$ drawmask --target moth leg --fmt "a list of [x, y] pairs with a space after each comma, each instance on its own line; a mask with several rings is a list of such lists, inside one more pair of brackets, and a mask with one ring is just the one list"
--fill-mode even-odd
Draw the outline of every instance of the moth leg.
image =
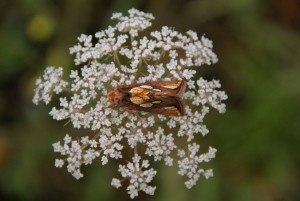
[[106, 109], [115, 107], [116, 105], [113, 103], [109, 105], [110, 106], [105, 107], [100, 110], [96, 111], [98, 112]]
[[140, 125], [141, 129], [143, 129], [143, 122], [142, 118], [137, 114], [139, 113], [137, 113], [133, 111], [133, 112], [138, 118], [141, 123], [141, 127]]
[[142, 119], [135, 111], [129, 110], [125, 107], [122, 107], [124, 110], [130, 113], [132, 113], [137, 116], [137, 117], [141, 123], [140, 127], [141, 127], [142, 130], [143, 128], [143, 120]]

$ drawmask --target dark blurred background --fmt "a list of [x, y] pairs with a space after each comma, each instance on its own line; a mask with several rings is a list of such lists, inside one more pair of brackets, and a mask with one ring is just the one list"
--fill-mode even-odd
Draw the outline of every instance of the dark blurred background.
[[35, 79], [42, 74], [45, 67], [50, 65], [64, 67], [66, 72], [74, 67], [73, 56], [69, 55], [69, 48], [76, 43], [76, 39], [81, 33], [92, 34], [107, 27], [111, 23], [109, 19], [113, 12], [124, 12], [133, 7], [151, 13], [156, 17], [151, 30], [159, 29], [165, 24], [182, 32], [192, 29], [200, 35], [204, 34], [214, 41], [214, 50], [220, 59], [216, 65], [203, 67], [200, 75], [208, 79], [220, 79], [223, 87], [229, 96], [226, 113], [222, 115], [213, 110], [205, 120], [211, 134], [201, 138], [200, 142], [218, 148], [217, 158], [206, 166], [213, 168], [215, 176], [208, 180], [200, 178], [197, 185], [190, 190], [185, 189], [184, 179], [178, 175], [176, 166], [170, 168], [163, 165], [154, 165], [158, 172], [154, 182], [157, 187], [154, 197], [141, 194], [137, 200], [154, 200], [247, 201], [257, 200], [270, 201], [300, 200], [300, 103], [300, 1], [294, 0], [131, 0], [0, 0], [0, 194], [0, 200], [52, 200], [94, 201], [107, 200], [130, 200], [125, 189], [117, 190], [110, 186], [111, 177], [119, 177], [116, 163], [111, 161], [106, 167], [96, 161], [90, 166], [83, 168], [84, 178], [77, 182], [65, 169], [54, 168], [54, 159], [59, 156], [53, 152], [52, 143], [61, 140], [69, 128], [63, 126], [65, 122], [53, 121], [48, 114], [50, 107], [42, 104], [37, 107], [31, 102]]

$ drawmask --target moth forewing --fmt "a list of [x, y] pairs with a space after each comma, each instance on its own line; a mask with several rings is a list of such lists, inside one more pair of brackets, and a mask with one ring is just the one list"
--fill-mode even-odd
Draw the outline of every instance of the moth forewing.
[[[124, 105], [124, 108], [131, 110], [142, 111], [151, 113], [156, 114], [160, 114], [170, 116], [181, 116], [185, 115], [185, 112], [183, 100], [179, 97], [171, 96], [155, 96], [157, 97], [151, 102], [150, 102], [139, 104], [135, 104], [131, 102], [130, 102], [126, 105]], [[159, 97], [159, 99], [155, 99], [158, 97]]]
[[181, 97], [183, 92], [184, 92], [186, 86], [186, 82], [182, 80], [178, 80], [180, 81], [154, 81], [138, 84], [126, 85], [122, 85], [118, 86], [119, 91], [126, 93], [129, 93], [133, 95], [147, 95], [152, 94], [161, 95], [165, 95]]

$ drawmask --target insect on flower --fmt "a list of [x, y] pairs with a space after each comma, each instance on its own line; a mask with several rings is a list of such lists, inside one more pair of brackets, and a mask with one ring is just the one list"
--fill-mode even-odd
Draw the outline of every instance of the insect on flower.
[[142, 111], [157, 114], [172, 116], [181, 116], [185, 115], [184, 103], [181, 97], [184, 91], [186, 86], [186, 82], [182, 80], [177, 81], [152, 81], [140, 84], [124, 85], [120, 85], [113, 88], [114, 89], [107, 94], [108, 98], [114, 102], [106, 108], [111, 108], [117, 106], [122, 107], [129, 110]]

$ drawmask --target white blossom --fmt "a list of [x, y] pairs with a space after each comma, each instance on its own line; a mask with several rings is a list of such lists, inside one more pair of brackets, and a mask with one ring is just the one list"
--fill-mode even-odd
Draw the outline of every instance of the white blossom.
[[116, 188], [122, 187], [121, 186], [121, 181], [119, 179], [113, 178], [111, 184], [113, 186]]
[[55, 162], [55, 167], [60, 168], [64, 165], [64, 161], [61, 159], [56, 159]]
[[[117, 160], [123, 158], [128, 161], [128, 153], [132, 156], [131, 161], [124, 165], [119, 165], [119, 169], [122, 179], [112, 178], [111, 185], [117, 188], [125, 186], [131, 198], [137, 197], [140, 190], [152, 196], [156, 188], [150, 184], [157, 172], [151, 166], [151, 162], [163, 161], [165, 165], [170, 166], [178, 163], [178, 174], [187, 177], [185, 184], [188, 189], [194, 186], [201, 175], [207, 179], [213, 175], [212, 169], [205, 170], [201, 166], [203, 162], [208, 162], [215, 157], [216, 149], [210, 147], [207, 153], [198, 154], [200, 146], [195, 137], [196, 135], [206, 136], [209, 132], [203, 120], [212, 107], [221, 113], [225, 112], [226, 107], [223, 101], [227, 99], [225, 92], [220, 89], [222, 84], [217, 80], [208, 81], [201, 77], [197, 80], [195, 76], [198, 69], [204, 65], [210, 65], [219, 61], [212, 49], [213, 47], [212, 41], [203, 36], [198, 37], [197, 33], [190, 30], [185, 33], [181, 33], [172, 28], [165, 26], [159, 30], [151, 31], [149, 36], [138, 37], [140, 32], [150, 27], [154, 18], [151, 14], [134, 9], [130, 9], [127, 16], [120, 13], [114, 13], [111, 19], [118, 21], [115, 26], [109, 26], [105, 29], [92, 35], [81, 34], [78, 38], [78, 43], [70, 48], [70, 53], [74, 55], [75, 70], [71, 70], [68, 79], [63, 80], [63, 68], [47, 67], [43, 75], [37, 79], [33, 102], [37, 104], [42, 101], [48, 104], [51, 100], [54, 94], [59, 94], [58, 104], [51, 109], [49, 113], [54, 120], [65, 120], [75, 128], [90, 131], [90, 135], [75, 137], [67, 133], [63, 139], [53, 144], [54, 152], [60, 153], [63, 157], [55, 160], [55, 166], [59, 168], [65, 166], [70, 173], [77, 179], [83, 177], [80, 166], [93, 164], [96, 159], [97, 164], [107, 165], [111, 159]], [[111, 103], [107, 95], [113, 88], [122, 85], [148, 82], [158, 80], [184, 80], [188, 84], [182, 97], [185, 104], [185, 116], [173, 117], [142, 112], [128, 111], [121, 107], [107, 108]], [[141, 156], [149, 158], [143, 160]], [[126, 179], [125, 183], [121, 184]]]
[[[157, 172], [153, 168], [145, 170], [145, 169], [149, 167], [149, 161], [147, 160], [143, 160], [141, 165], [140, 163], [141, 157], [138, 155], [136, 153], [132, 159], [133, 162], [129, 162], [127, 165], [119, 165], [119, 173], [120, 171], [122, 177], [125, 178], [129, 180], [129, 184], [127, 188], [128, 193], [132, 199], [138, 196], [138, 192], [143, 190], [146, 194], [153, 195], [156, 188], [147, 184], [150, 183]], [[112, 185], [116, 187], [120, 185], [118, 185], [116, 180], [114, 180], [114, 185]]]
[[150, 21], [154, 19], [153, 15], [149, 13], [145, 13], [136, 9], [133, 8], [128, 11], [129, 15], [130, 16], [123, 16], [122, 13], [116, 13], [110, 18], [113, 19], [119, 20], [119, 22], [116, 26], [117, 29], [121, 32], [129, 32], [131, 36], [135, 36], [139, 35], [137, 33], [138, 31], [142, 31], [144, 30], [152, 25]]
[[36, 86], [35, 93], [33, 99], [33, 103], [37, 105], [40, 101], [44, 101], [47, 105], [51, 100], [53, 93], [60, 94], [58, 93], [62, 92], [63, 88], [67, 86], [68, 83], [66, 81], [62, 80], [63, 70], [61, 67], [57, 68], [53, 67], [47, 67], [44, 71], [44, 75], [36, 80]]
[[165, 131], [162, 129], [161, 128], [162, 132], [160, 132], [160, 129], [158, 129], [156, 134], [153, 136], [152, 140], [147, 142], [147, 146], [148, 146], [145, 152], [145, 154], [149, 155], [150, 156], [154, 156], [154, 160], [157, 161], [162, 159], [168, 157], [166, 160], [166, 164], [172, 164], [171, 160], [170, 162], [170, 157], [169, 155], [174, 148], [175, 150], [177, 146], [174, 143], [174, 139], [172, 136], [172, 134], [166, 135], [163, 132]]
[[202, 169], [199, 164], [203, 162], [208, 162], [213, 158], [215, 158], [215, 154], [217, 150], [215, 148], [209, 147], [209, 149], [208, 153], [197, 155], [198, 150], [199, 152], [200, 145], [199, 145], [195, 143], [188, 145], [188, 154], [186, 155], [182, 153], [178, 153], [179, 155], [182, 159], [178, 161], [179, 169], [178, 174], [184, 176], [185, 174], [188, 178], [188, 179], [185, 183], [186, 187], [190, 189], [193, 185], [194, 186], [200, 177], [200, 175], [202, 175], [207, 178], [206, 179], [212, 176], [213, 176], [212, 170], [211, 169], [207, 170]]

